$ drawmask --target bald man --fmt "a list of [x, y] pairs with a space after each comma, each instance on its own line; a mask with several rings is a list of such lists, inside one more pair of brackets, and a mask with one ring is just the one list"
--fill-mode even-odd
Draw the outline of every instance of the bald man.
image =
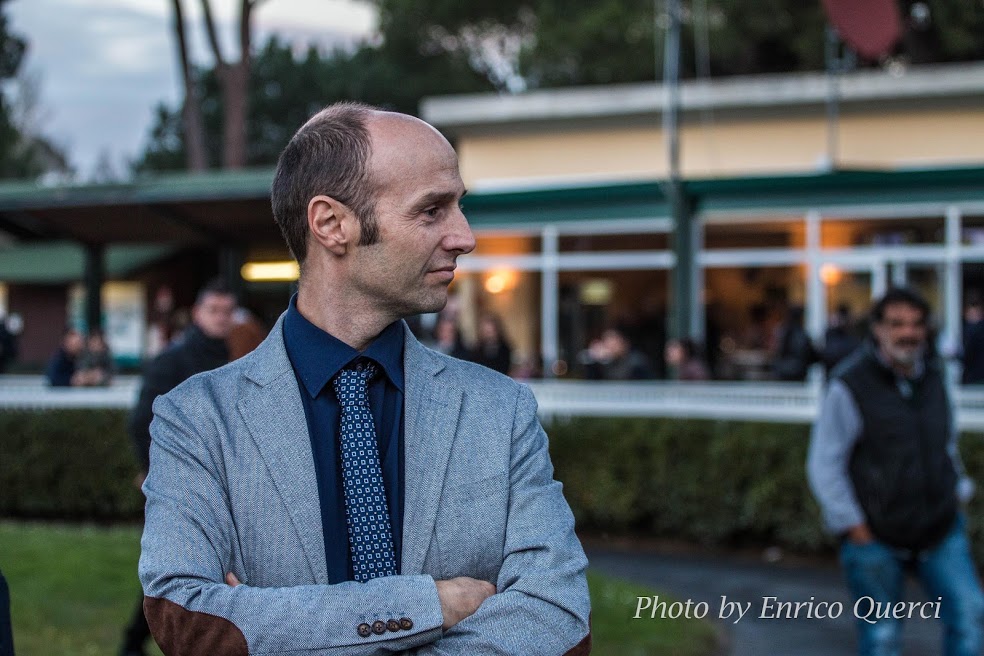
[[249, 355], [221, 369], [197, 376], [156, 401], [140, 571], [152, 633], [167, 654], [517, 654], [587, 654], [590, 649], [585, 555], [574, 533], [574, 520], [553, 472], [532, 392], [499, 373], [427, 349], [414, 339], [403, 318], [444, 308], [458, 257], [473, 250], [476, 242], [459, 204], [465, 192], [454, 150], [436, 129], [413, 117], [344, 102], [324, 109], [299, 129], [280, 157], [271, 195], [274, 215], [301, 270], [298, 291], [266, 340]]

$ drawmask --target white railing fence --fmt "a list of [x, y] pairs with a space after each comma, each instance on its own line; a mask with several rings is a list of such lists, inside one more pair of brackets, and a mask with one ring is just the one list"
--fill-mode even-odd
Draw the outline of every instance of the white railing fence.
[[48, 386], [43, 376], [11, 375], [0, 375], [0, 411], [7, 409], [22, 409], [39, 410], [61, 408], [92, 408], [125, 409], [131, 408], [136, 402], [140, 384], [140, 376], [117, 376], [109, 387], [71, 388], [53, 388]]
[[[711, 382], [689, 383], [660, 381], [619, 382], [571, 381], [544, 381], [529, 382], [537, 399], [541, 416], [610, 416], [663, 417], [810, 423], [815, 417], [822, 387], [818, 383], [735, 382]], [[117, 377], [112, 386], [105, 388], [48, 388], [40, 376], [0, 376], [0, 409], [105, 408], [128, 409], [135, 403], [140, 383], [139, 377]], [[952, 393], [961, 429], [984, 432], [984, 387], [955, 387]]]

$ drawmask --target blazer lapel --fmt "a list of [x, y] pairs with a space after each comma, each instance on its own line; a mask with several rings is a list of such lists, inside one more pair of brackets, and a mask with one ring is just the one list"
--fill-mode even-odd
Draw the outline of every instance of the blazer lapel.
[[283, 340], [282, 315], [266, 339], [256, 350], [244, 375], [257, 385], [248, 387], [237, 405], [239, 410], [264, 460], [296, 529], [309, 564], [317, 582], [327, 584], [328, 580], [319, 497], [307, 424], [298, 384], [287, 356]]
[[439, 360], [419, 343], [407, 327], [404, 358], [405, 362], [406, 389], [404, 410], [405, 464], [404, 523], [402, 557], [402, 574], [421, 574], [434, 529], [452, 445], [457, 429], [462, 397], [461, 389], [445, 383], [435, 376], [443, 367]]

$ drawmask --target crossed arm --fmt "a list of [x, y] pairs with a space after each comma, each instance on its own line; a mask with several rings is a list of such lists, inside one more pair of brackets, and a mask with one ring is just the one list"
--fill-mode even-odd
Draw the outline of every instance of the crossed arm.
[[[168, 655], [304, 653], [309, 654], [365, 656], [401, 652], [430, 656], [450, 654], [563, 654], [578, 645], [587, 654], [589, 601], [583, 573], [586, 561], [573, 532], [573, 519], [552, 473], [544, 434], [537, 421], [532, 394], [524, 387], [517, 404], [512, 440], [510, 505], [503, 561], [493, 595], [491, 585], [471, 579], [436, 581], [429, 575], [404, 575], [375, 579], [366, 583], [310, 584], [271, 588], [227, 584], [240, 539], [227, 494], [221, 450], [208, 420], [189, 418], [165, 396], [155, 404], [151, 471], [144, 488], [148, 499], [140, 569], [151, 630]], [[352, 630], [368, 617], [405, 617], [412, 614], [412, 627], [361, 637]]]

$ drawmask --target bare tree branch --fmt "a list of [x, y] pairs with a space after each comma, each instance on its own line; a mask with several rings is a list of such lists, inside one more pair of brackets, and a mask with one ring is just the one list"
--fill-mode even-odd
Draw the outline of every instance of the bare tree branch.
[[243, 168], [247, 162], [247, 125], [249, 81], [251, 70], [251, 15], [254, 4], [251, 0], [240, 0], [239, 30], [240, 50], [238, 60], [232, 65], [221, 63], [216, 68], [222, 93], [223, 109], [223, 166], [228, 169]]
[[[251, 71], [251, 16], [257, 0], [240, 0], [239, 33], [240, 51], [230, 64], [223, 56], [209, 0], [200, 0], [206, 32], [215, 61], [214, 69], [221, 91], [223, 120], [222, 133], [222, 164], [225, 169], [243, 168], [247, 162], [247, 117], [249, 101], [249, 82]], [[189, 168], [195, 171], [206, 168], [205, 134], [201, 103], [197, 95], [193, 69], [190, 62], [182, 13], [181, 0], [172, 0], [175, 13], [175, 26], [183, 75], [185, 80], [185, 103], [182, 114], [183, 127]]]
[[240, 16], [240, 27], [239, 31], [240, 35], [240, 65], [247, 65], [250, 60], [251, 38], [251, 13], [255, 5], [251, 0], [242, 0]]
[[205, 149], [205, 129], [193, 71], [189, 58], [182, 4], [182, 0], [173, 0], [172, 4], [174, 15], [174, 30], [177, 42], [179, 59], [184, 88], [184, 100], [182, 110], [182, 128], [184, 135], [187, 168], [192, 171], [204, 171], [207, 167], [207, 157]]
[[227, 65], [222, 55], [212, 14], [209, 0], [200, 0], [202, 8], [204, 21], [210, 45], [216, 61], [217, 68], [221, 69]]

